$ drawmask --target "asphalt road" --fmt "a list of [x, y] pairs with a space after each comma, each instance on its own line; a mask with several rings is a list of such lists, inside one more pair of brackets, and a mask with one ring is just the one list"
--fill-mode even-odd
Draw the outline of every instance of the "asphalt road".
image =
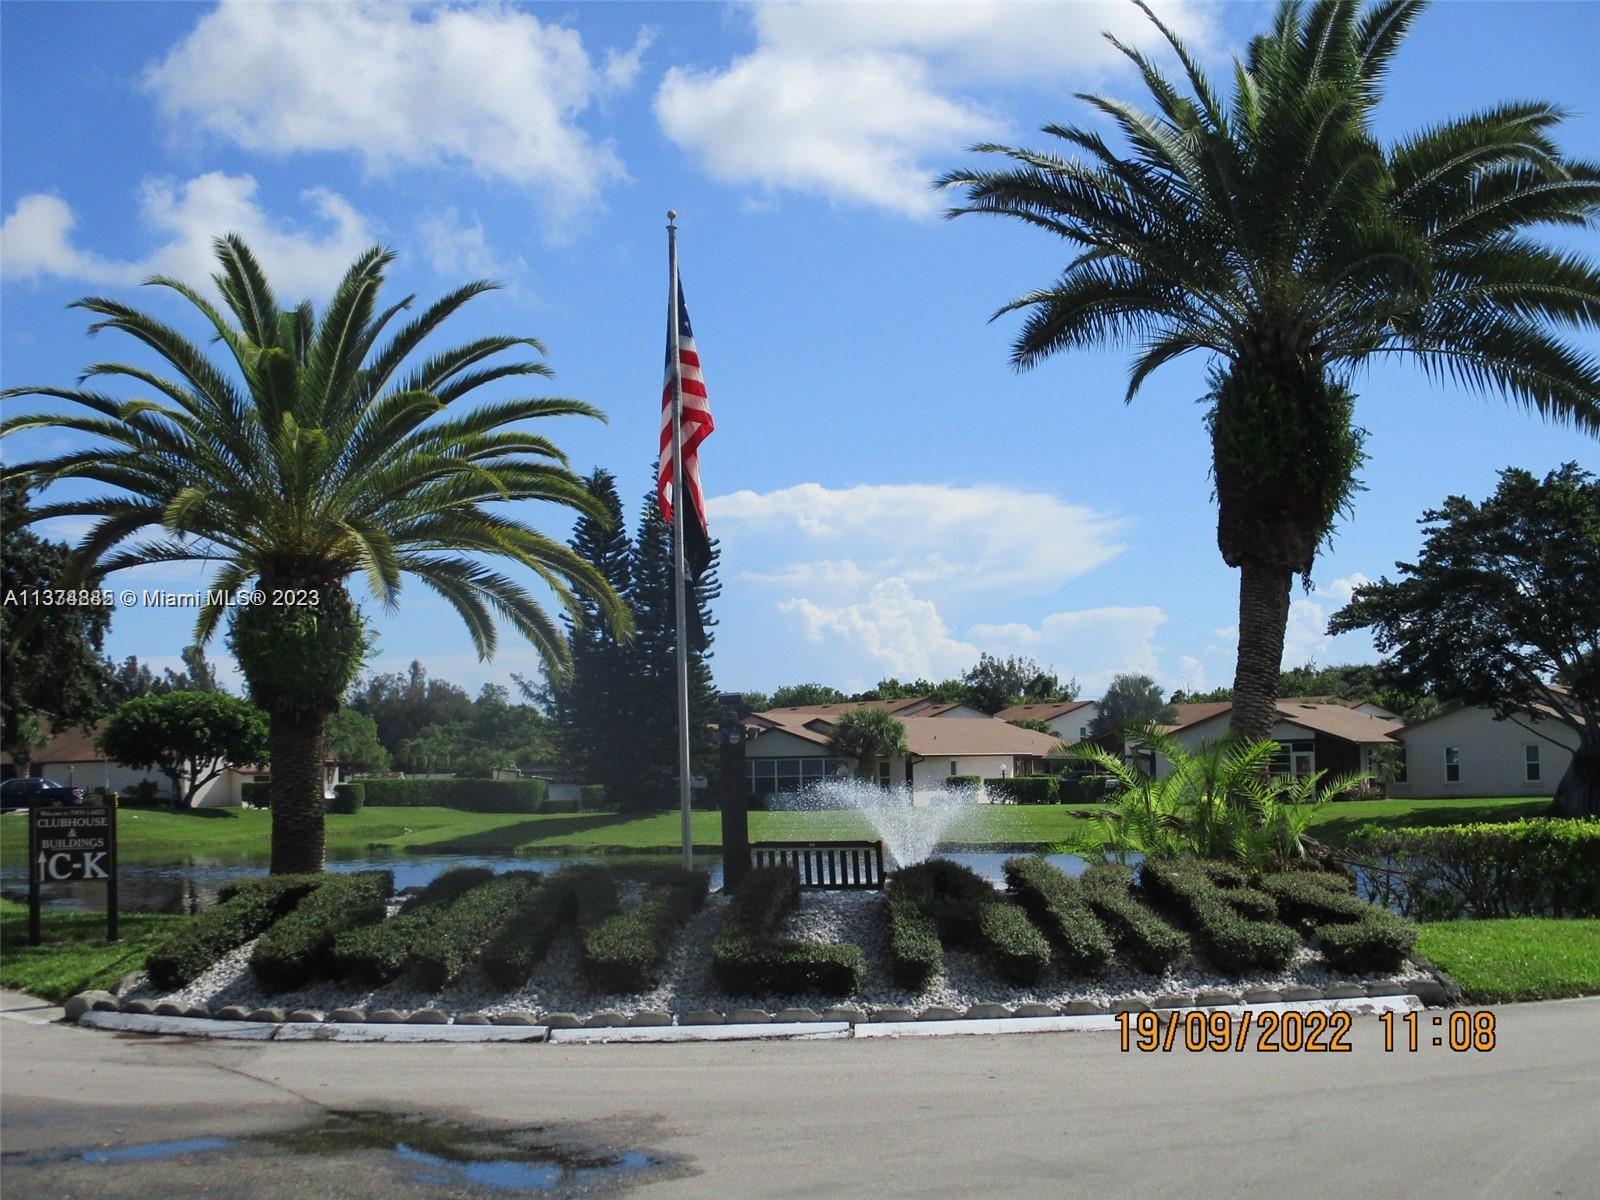
[[[442, 1159], [400, 1154], [350, 1133], [331, 1113], [359, 1111], [415, 1114], [481, 1129], [495, 1146], [513, 1129], [527, 1140], [589, 1154], [641, 1153], [652, 1163], [634, 1174], [569, 1177], [566, 1192], [611, 1192], [653, 1200], [681, 1197], [1225, 1197], [1588, 1198], [1600, 1195], [1600, 998], [1497, 1009], [1497, 1047], [1486, 1054], [1435, 1049], [1425, 1028], [1421, 1051], [1384, 1053], [1377, 1019], [1358, 1018], [1350, 1054], [1121, 1053], [1115, 1033], [823, 1042], [611, 1046], [260, 1044], [157, 1039], [30, 1022], [50, 1013], [8, 1012], [0, 1023], [1, 1186], [8, 1200], [38, 1197], [383, 1197], [492, 1195]], [[93, 1163], [81, 1151], [196, 1138], [243, 1139], [171, 1158]], [[261, 1136], [328, 1126], [333, 1135], [267, 1142]]]

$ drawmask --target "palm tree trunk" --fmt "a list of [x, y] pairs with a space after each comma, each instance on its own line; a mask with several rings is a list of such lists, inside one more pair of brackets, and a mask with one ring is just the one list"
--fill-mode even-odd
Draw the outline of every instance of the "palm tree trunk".
[[1247, 558], [1240, 565], [1240, 596], [1237, 661], [1229, 730], [1241, 739], [1256, 740], [1268, 738], [1279, 719], [1275, 704], [1283, 651], [1292, 577], [1290, 569]]
[[1587, 729], [1582, 736], [1566, 771], [1558, 785], [1550, 812], [1552, 816], [1574, 818], [1600, 818], [1600, 732]]
[[272, 820], [271, 873], [321, 873], [324, 866], [324, 816], [323, 777], [325, 715], [271, 713], [269, 743], [271, 772], [270, 789]]

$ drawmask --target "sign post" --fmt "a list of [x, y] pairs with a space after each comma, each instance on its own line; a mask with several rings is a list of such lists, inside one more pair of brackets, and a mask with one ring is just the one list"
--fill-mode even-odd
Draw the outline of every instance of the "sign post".
[[746, 774], [743, 720], [744, 704], [742, 693], [721, 693], [718, 698], [720, 713], [718, 732], [719, 754], [719, 780], [725, 893], [733, 891], [750, 869], [747, 803], [748, 782]]
[[29, 933], [31, 945], [41, 944], [40, 910], [42, 884], [73, 881], [106, 882], [107, 940], [119, 940], [116, 846], [116, 808], [112, 806], [91, 807], [51, 806], [30, 809], [29, 868]]

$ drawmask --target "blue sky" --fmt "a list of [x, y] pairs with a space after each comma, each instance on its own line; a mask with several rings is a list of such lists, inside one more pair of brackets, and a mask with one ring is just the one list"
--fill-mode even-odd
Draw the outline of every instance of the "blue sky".
[[[1116, 670], [1145, 670], [1172, 687], [1231, 682], [1237, 577], [1218, 558], [1200, 408], [1203, 363], [1170, 367], [1124, 406], [1126, 350], [1070, 354], [1022, 376], [1006, 366], [1015, 321], [986, 322], [994, 308], [1059, 271], [1066, 249], [1039, 233], [972, 218], [946, 223], [927, 184], [979, 139], [1039, 145], [1041, 123], [1089, 119], [1072, 92], [1095, 89], [1139, 101], [1140, 87], [1097, 31], [1150, 40], [1132, 5], [867, 5], [575, 4], [466, 7], [14, 3], [0, 6], [0, 384], [68, 384], [89, 361], [139, 356], [107, 335], [92, 342], [70, 300], [94, 292], [133, 300], [201, 334], [180, 305], [137, 282], [154, 271], [203, 280], [212, 235], [243, 232], [288, 296], [321, 299], [356, 252], [378, 240], [399, 250], [392, 288], [427, 300], [467, 277], [494, 276], [507, 286], [459, 316], [446, 342], [492, 331], [539, 336], [558, 375], [550, 391], [599, 404], [609, 424], [567, 420], [553, 433], [581, 471], [600, 464], [618, 474], [632, 524], [651, 480], [666, 296], [664, 210], [680, 210], [682, 271], [718, 428], [701, 454], [714, 534], [722, 539], [724, 588], [714, 666], [720, 687], [763, 689], [810, 678], [856, 689], [885, 676], [955, 675], [984, 651], [1029, 654], [1096, 693]], [[1360, 376], [1358, 419], [1370, 432], [1364, 492], [1293, 607], [1285, 662], [1373, 659], [1364, 636], [1327, 639], [1322, 628], [1352, 586], [1416, 552], [1418, 515], [1450, 493], [1486, 495], [1499, 468], [1600, 462], [1595, 441], [1397, 365]], [[1380, 129], [1388, 137], [1494, 101], [1537, 96], [1573, 111], [1561, 141], [1571, 155], [1600, 160], [1600, 97], [1592, 73], [1600, 4], [1451, 2], [1426, 12], [1396, 62]], [[440, 600], [413, 584], [394, 616], [367, 605], [380, 633], [379, 670], [413, 659], [470, 687], [537, 671], [536, 655], [507, 636], [495, 661], [478, 663], [465, 630]], [[1162, 6], [1216, 72], [1268, 18], [1268, 6], [1185, 2]], [[174, 665], [191, 623], [181, 612], [118, 609], [108, 649]], [[123, 586], [202, 587], [204, 571], [129, 572]], [[58, 448], [55, 434], [9, 438], [2, 452], [10, 463]], [[549, 510], [523, 515], [562, 537], [570, 522]], [[1559, 239], [1593, 254], [1593, 231]]]

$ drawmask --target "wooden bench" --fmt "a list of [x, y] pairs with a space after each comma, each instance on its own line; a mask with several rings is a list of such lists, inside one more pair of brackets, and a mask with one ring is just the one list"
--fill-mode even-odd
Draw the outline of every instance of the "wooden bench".
[[882, 841], [814, 841], [810, 842], [764, 842], [751, 844], [751, 867], [794, 866], [801, 888], [827, 890], [882, 890], [885, 885], [885, 863]]

